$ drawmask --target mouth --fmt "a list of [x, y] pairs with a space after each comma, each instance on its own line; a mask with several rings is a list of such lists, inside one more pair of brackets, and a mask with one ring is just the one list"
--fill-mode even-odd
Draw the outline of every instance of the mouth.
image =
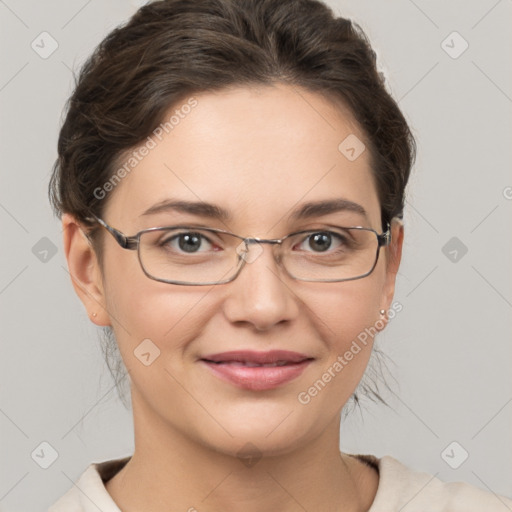
[[274, 363], [258, 363], [251, 361], [213, 361], [206, 359], [201, 360], [218, 365], [230, 365], [234, 366], [255, 367], [274, 367], [285, 366], [294, 364], [298, 364], [288, 361], [284, 360], [282, 361], [278, 361]]
[[255, 352], [251, 351], [237, 351], [209, 355], [199, 360], [208, 367], [213, 374], [223, 380], [242, 388], [254, 391], [260, 391], [272, 389], [285, 384], [298, 377], [314, 359], [304, 354], [288, 351]]

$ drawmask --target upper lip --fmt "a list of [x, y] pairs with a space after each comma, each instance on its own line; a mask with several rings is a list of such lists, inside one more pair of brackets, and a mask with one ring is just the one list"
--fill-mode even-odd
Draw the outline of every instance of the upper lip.
[[265, 352], [255, 351], [240, 350], [211, 354], [203, 357], [200, 359], [215, 362], [249, 362], [261, 364], [275, 363], [281, 361], [285, 361], [291, 363], [297, 363], [306, 360], [314, 359], [313, 358], [305, 354], [292, 351], [282, 350], [274, 350]]

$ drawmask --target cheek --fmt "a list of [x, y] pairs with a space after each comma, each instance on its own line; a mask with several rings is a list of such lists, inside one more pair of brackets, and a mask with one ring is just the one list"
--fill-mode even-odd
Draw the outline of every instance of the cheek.
[[352, 395], [364, 374], [371, 356], [374, 339], [378, 332], [378, 328], [382, 326], [379, 313], [381, 301], [380, 291], [382, 284], [382, 277], [377, 274], [363, 279], [326, 286], [318, 289], [316, 296], [311, 292], [308, 296], [309, 317], [314, 321], [314, 328], [324, 342], [325, 357], [314, 374], [298, 396], [299, 403], [311, 408], [311, 415], [325, 415], [333, 417]]
[[138, 346], [145, 340], [152, 340], [161, 352], [180, 349], [181, 345], [185, 345], [187, 339], [194, 336], [200, 327], [198, 315], [204, 314], [201, 300], [210, 287], [188, 287], [163, 283], [148, 278], [139, 266], [135, 251], [126, 251], [126, 255], [115, 260], [111, 259], [106, 266], [108, 281], [105, 286], [106, 304], [125, 364], [128, 366]]
[[382, 278], [378, 272], [363, 279], [332, 284], [326, 283], [316, 288], [310, 287], [307, 292], [307, 298], [304, 302], [310, 312], [309, 316], [315, 323], [316, 329], [322, 334], [322, 338], [328, 343], [330, 350], [344, 351], [351, 342], [367, 329], [373, 327], [380, 318], [380, 313], [382, 298], [380, 291], [382, 287]]
[[[361, 280], [349, 281], [319, 288], [317, 295], [309, 294], [308, 305], [311, 311], [309, 316], [315, 323], [314, 328], [319, 334], [324, 343], [325, 357], [316, 377], [321, 380], [331, 382], [329, 394], [333, 393], [337, 398], [333, 403], [340, 404], [347, 400], [363, 376], [370, 358], [374, 340], [378, 332], [378, 327], [382, 328], [379, 311], [381, 302], [380, 291], [383, 279], [377, 273]], [[326, 394], [319, 402], [329, 402]]]

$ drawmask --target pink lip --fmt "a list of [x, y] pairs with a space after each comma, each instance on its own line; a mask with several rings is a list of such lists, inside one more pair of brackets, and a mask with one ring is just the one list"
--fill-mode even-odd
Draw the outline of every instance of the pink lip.
[[[279, 350], [266, 352], [244, 351], [233, 351], [209, 355], [201, 358], [201, 362], [207, 366], [215, 375], [242, 388], [257, 391], [272, 389], [288, 382], [298, 377], [314, 359], [301, 353]], [[245, 362], [255, 364], [270, 364], [280, 362], [287, 362], [281, 366], [244, 366]]]

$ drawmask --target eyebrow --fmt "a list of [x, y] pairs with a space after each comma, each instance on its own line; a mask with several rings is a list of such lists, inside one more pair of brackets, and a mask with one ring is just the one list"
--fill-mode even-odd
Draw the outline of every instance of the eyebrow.
[[[215, 204], [199, 201], [196, 202], [181, 200], [166, 199], [152, 206], [142, 213], [142, 217], [162, 212], [175, 211], [208, 218], [220, 220], [226, 222], [232, 220], [232, 216], [229, 211]], [[363, 206], [352, 201], [342, 198], [316, 201], [305, 203], [291, 212], [290, 217], [292, 221], [302, 220], [325, 215], [342, 211], [347, 211], [356, 213], [368, 219], [367, 213]]]

